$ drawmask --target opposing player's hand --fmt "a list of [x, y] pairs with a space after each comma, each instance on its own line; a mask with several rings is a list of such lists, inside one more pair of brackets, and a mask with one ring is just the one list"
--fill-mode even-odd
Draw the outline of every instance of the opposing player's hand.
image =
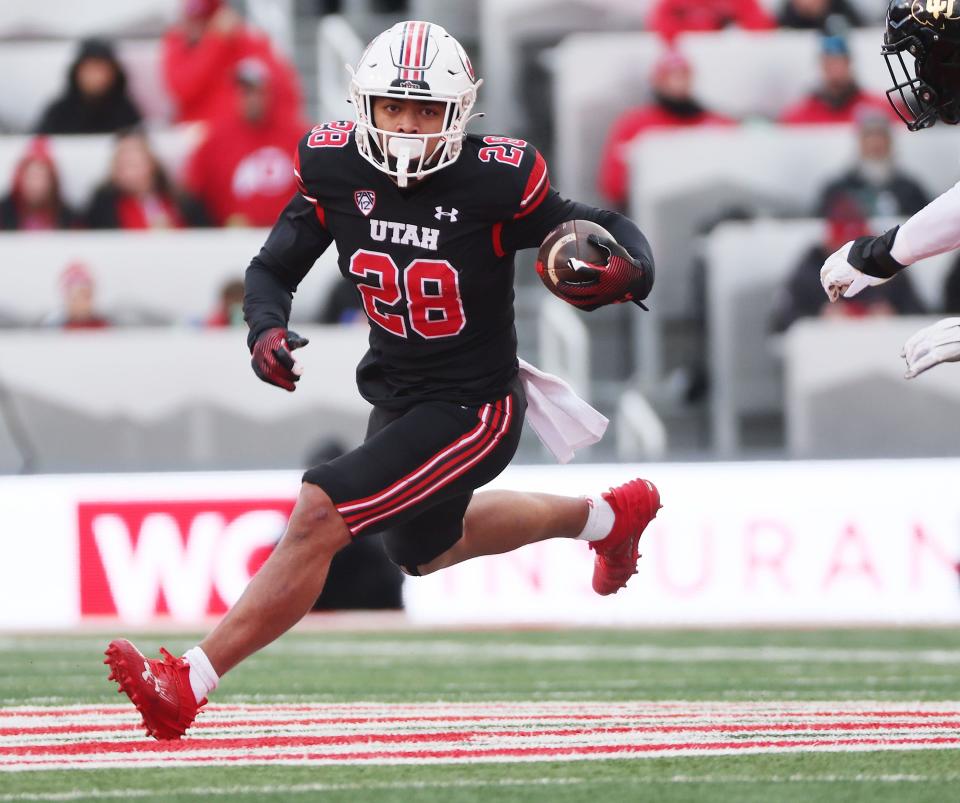
[[881, 278], [868, 275], [860, 271], [849, 262], [849, 254], [856, 241], [850, 241], [828, 257], [820, 271], [821, 284], [830, 301], [835, 302], [842, 296], [848, 298], [853, 297], [866, 287], [878, 285], [886, 282], [890, 278]]
[[651, 267], [632, 257], [621, 245], [611, 238], [590, 234], [587, 241], [607, 254], [604, 263], [582, 263], [577, 268], [578, 274], [583, 273], [588, 280], [565, 290], [572, 296], [571, 300], [578, 308], [590, 311], [609, 304], [631, 301], [646, 309], [642, 302], [649, 294], [653, 284], [653, 272]]
[[292, 392], [303, 371], [302, 366], [293, 356], [291, 352], [308, 344], [309, 340], [290, 330], [278, 327], [269, 329], [263, 332], [254, 344], [251, 363], [254, 371], [261, 380]]
[[904, 377], [910, 379], [943, 362], [960, 362], [960, 318], [954, 317], [941, 320], [915, 333], [906, 343], [901, 352], [901, 357], [905, 358], [907, 369]]

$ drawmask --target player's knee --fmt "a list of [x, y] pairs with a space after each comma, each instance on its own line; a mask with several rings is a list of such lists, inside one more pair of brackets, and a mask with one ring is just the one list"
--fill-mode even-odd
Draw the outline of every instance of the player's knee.
[[328, 495], [320, 487], [304, 482], [288, 525], [286, 538], [297, 544], [307, 544], [326, 551], [335, 552], [347, 544], [350, 538], [347, 526]]

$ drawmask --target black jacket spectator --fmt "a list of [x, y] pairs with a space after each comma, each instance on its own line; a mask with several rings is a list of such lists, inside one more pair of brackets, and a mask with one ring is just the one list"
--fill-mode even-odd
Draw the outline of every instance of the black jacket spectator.
[[101, 40], [91, 39], [83, 42], [76, 58], [70, 68], [65, 92], [44, 111], [36, 131], [44, 134], [87, 134], [110, 133], [139, 124], [143, 116], [128, 95], [126, 75], [110, 44]]
[[847, 0], [785, 0], [784, 5], [777, 18], [778, 25], [783, 28], [806, 29], [817, 29], [827, 33], [838, 33], [844, 24], [851, 27], [857, 27], [864, 24], [860, 14], [856, 7]]
[[781, 293], [770, 323], [771, 330], [775, 333], [782, 333], [800, 318], [830, 315], [837, 317], [863, 317], [875, 315], [904, 315], [923, 314], [925, 309], [906, 273], [901, 274], [884, 284], [869, 288], [851, 299], [843, 299], [831, 305], [825, 295], [820, 282], [820, 268], [832, 251], [820, 244], [808, 251], [793, 272], [786, 286]]
[[816, 212], [825, 218], [830, 210], [846, 199], [852, 201], [865, 216], [906, 218], [916, 213], [931, 200], [921, 185], [896, 166], [890, 119], [882, 110], [865, 107], [856, 116], [858, 144], [858, 156], [850, 169], [827, 184], [822, 191]]

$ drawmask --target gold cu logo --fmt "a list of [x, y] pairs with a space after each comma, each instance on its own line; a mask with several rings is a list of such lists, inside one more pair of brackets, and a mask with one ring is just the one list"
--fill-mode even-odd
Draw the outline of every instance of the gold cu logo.
[[955, 0], [927, 0], [926, 5], [926, 10], [936, 21], [939, 17], [941, 13], [948, 19], [953, 18], [954, 6]]

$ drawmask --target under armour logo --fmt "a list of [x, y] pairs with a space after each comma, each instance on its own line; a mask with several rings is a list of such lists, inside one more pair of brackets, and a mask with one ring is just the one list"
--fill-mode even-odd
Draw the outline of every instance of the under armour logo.
[[141, 674], [142, 679], [146, 682], [152, 681], [154, 685], [156, 693], [159, 694], [161, 690], [159, 682], [152, 672], [147, 661], [144, 661], [144, 670]]
[[436, 206], [435, 220], [441, 220], [445, 217], [449, 218], [450, 222], [457, 222], [459, 210], [456, 208], [451, 208], [450, 212], [444, 211], [443, 206]]

